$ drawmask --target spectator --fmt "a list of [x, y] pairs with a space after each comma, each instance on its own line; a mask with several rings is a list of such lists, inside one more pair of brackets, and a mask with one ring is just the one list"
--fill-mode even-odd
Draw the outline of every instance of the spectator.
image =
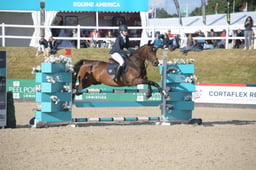
[[172, 51], [175, 50], [175, 49], [180, 47], [179, 39], [177, 35], [175, 35], [171, 41], [170, 39], [171, 43], [170, 41], [170, 47], [168, 48]]
[[[72, 31], [72, 36], [73, 38], [77, 38], [78, 34], [77, 36], [77, 31], [78, 30], [74, 29]], [[71, 41], [73, 42], [72, 43], [75, 48], [77, 47], [77, 40], [75, 39]]]
[[220, 37], [221, 37], [225, 38], [225, 39], [221, 39], [221, 41], [220, 41], [218, 46], [220, 47], [218, 48], [225, 48], [226, 46], [226, 34], [226, 30], [224, 29], [221, 34]]
[[[240, 48], [243, 43], [243, 39], [236, 39], [235, 42], [234, 48]], [[236, 32], [236, 37], [244, 37], [244, 32], [243, 34], [242, 30], [238, 29]]]
[[[81, 48], [88, 48], [89, 46], [89, 44], [87, 40], [81, 39], [80, 44]], [[85, 31], [81, 31], [81, 38], [86, 38], [86, 32]]]
[[163, 43], [163, 48], [168, 48], [170, 46], [171, 42], [171, 40], [169, 38], [167, 33], [164, 34]]
[[245, 29], [244, 33], [245, 39], [245, 45], [244, 49], [250, 49], [252, 48], [251, 45], [252, 34], [253, 20], [251, 16], [248, 16], [245, 21], [244, 25]]
[[185, 33], [184, 36], [181, 40], [181, 46], [180, 44], [181, 52], [183, 52], [184, 55], [188, 54], [187, 53], [188, 45], [187, 47], [188, 41], [188, 37]]
[[195, 46], [194, 43], [196, 41], [194, 41], [191, 33], [187, 35], [186, 34], [182, 41], [181, 46], [181, 51], [184, 55], [188, 55], [186, 54], [190, 51], [200, 52], [201, 50], [201, 49]]
[[[208, 39], [206, 42], [205, 46], [204, 44], [204, 49], [212, 49], [217, 47], [217, 43], [216, 39]], [[217, 36], [213, 29], [212, 28], [208, 34], [208, 37], [217, 37]]]
[[[196, 47], [202, 50], [204, 46], [205, 40], [203, 39], [199, 39], [195, 40], [195, 47]], [[195, 35], [197, 37], [205, 37], [204, 33], [200, 30], [198, 30]]]
[[106, 35], [105, 37], [108, 39], [104, 42], [106, 43], [105, 47], [107, 48], [111, 48], [114, 43], [114, 41], [112, 40], [114, 37], [112, 31], [109, 30]]
[[57, 41], [52, 37], [50, 37], [48, 41], [48, 46], [46, 50], [46, 55], [49, 56], [49, 54], [56, 54], [57, 50]]
[[158, 32], [155, 36], [155, 40], [153, 42], [154, 47], [158, 49], [158, 48], [162, 48], [163, 47], [163, 43], [161, 37], [160, 39], [160, 35]]
[[191, 32], [189, 35], [188, 33], [187, 43], [187, 47], [185, 48], [189, 49], [192, 49], [194, 46], [194, 42]]
[[46, 50], [48, 43], [47, 45], [47, 40], [43, 37], [45, 36], [41, 36], [40, 41], [39, 39], [39, 44], [36, 54], [36, 56], [40, 55], [40, 53], [43, 53], [44, 56], [46, 56]]
[[99, 33], [95, 28], [90, 34], [90, 39], [91, 37], [90, 43], [90, 47], [100, 47], [100, 41], [96, 39], [101, 37]]
[[173, 36], [175, 35], [171, 34], [171, 30], [170, 28], [167, 32], [167, 34], [170, 40], [171, 39], [175, 37]]

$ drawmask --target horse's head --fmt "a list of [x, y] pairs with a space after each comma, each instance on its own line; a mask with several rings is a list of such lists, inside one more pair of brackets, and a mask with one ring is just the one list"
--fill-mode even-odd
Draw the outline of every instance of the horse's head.
[[141, 47], [137, 50], [135, 52], [136, 55], [136, 52], [141, 59], [143, 58], [143, 60], [147, 60], [151, 62], [153, 66], [158, 66], [159, 62], [157, 57], [156, 54], [157, 49], [151, 44], [146, 44], [148, 45], [145, 45]]
[[157, 50], [152, 44], [149, 44], [144, 46], [145, 50], [146, 56], [145, 56], [147, 60], [149, 60], [152, 64], [154, 66], [158, 66], [159, 64], [159, 62], [156, 54]]

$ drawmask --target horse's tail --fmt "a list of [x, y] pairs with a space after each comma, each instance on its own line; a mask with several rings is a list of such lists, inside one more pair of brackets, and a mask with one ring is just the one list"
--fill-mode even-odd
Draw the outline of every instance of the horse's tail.
[[74, 69], [72, 77], [72, 87], [74, 90], [75, 86], [77, 80], [77, 76], [79, 72], [80, 68], [86, 60], [84, 59], [83, 59], [79, 61], [74, 65], [73, 69]]

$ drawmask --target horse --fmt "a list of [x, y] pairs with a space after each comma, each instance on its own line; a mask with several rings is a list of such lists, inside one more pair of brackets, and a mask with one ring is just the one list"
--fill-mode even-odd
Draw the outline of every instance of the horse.
[[[117, 66], [117, 63], [94, 60], [90, 60], [82, 59], [74, 65], [74, 70], [72, 78], [72, 84], [74, 91], [74, 95], [82, 95], [79, 93], [79, 89], [83, 89], [88, 87], [92, 85], [103, 84], [116, 87], [131, 86], [135, 86], [139, 84], [148, 84], [148, 89], [146, 95], [147, 98], [150, 98], [152, 95], [152, 87], [150, 86], [155, 86], [162, 95], [167, 99], [169, 99], [168, 93], [163, 89], [154, 81], [148, 80], [145, 62], [147, 60], [151, 62], [155, 67], [159, 65], [158, 59], [156, 55], [157, 49], [150, 44], [146, 44], [136, 50], [130, 55], [126, 61], [126, 68], [122, 69], [125, 70], [120, 77], [117, 83], [113, 80], [114, 74], [108, 73], [107, 68], [112, 65], [113, 66]], [[77, 78], [79, 81], [79, 85], [76, 86]]]

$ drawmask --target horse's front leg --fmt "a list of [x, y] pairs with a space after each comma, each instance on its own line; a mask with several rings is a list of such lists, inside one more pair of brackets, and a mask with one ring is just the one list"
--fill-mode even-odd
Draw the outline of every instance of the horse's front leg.
[[152, 89], [151, 85], [148, 84], [148, 90], [146, 94], [146, 98], [149, 99], [152, 95]]
[[[167, 92], [157, 84], [157, 83], [150, 80], [142, 80], [145, 82], [142, 84], [148, 84], [149, 88], [150, 88], [152, 87], [150, 86], [155, 86], [161, 94], [162, 95], [166, 98], [165, 99], [169, 100], [170, 98]], [[151, 88], [151, 93], [152, 93], [152, 89]]]

